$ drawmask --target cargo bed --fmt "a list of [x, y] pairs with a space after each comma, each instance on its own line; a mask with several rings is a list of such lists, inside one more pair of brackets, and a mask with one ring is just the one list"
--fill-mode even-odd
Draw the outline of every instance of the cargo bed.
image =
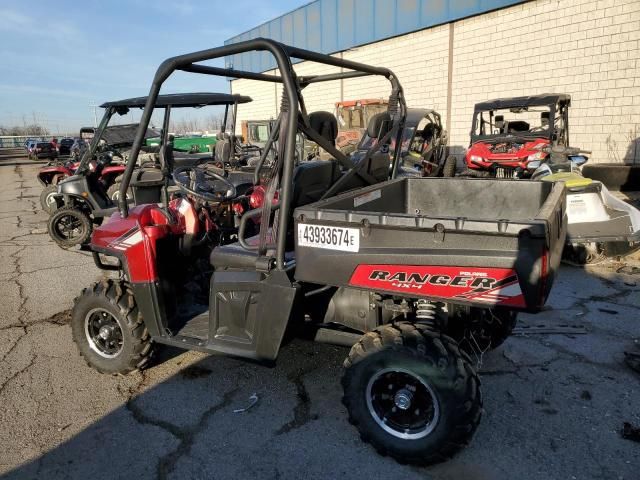
[[499, 306], [532, 311], [539, 310], [544, 304], [559, 265], [566, 234], [566, 214], [564, 186], [560, 183], [530, 182], [461, 178], [400, 178], [303, 206], [295, 209], [296, 280], [335, 286], [348, 286], [412, 297], [418, 297], [486, 307]]

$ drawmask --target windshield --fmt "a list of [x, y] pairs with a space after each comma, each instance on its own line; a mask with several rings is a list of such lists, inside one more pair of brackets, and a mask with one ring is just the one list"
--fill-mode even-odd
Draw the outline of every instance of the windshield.
[[[495, 110], [481, 111], [475, 111], [472, 135], [478, 137], [483, 137], [502, 136], [506, 135], [548, 137], [551, 131], [550, 126], [551, 109], [550, 106], [536, 106], [534, 107], [525, 107]], [[559, 116], [553, 121], [556, 126], [560, 120]]]

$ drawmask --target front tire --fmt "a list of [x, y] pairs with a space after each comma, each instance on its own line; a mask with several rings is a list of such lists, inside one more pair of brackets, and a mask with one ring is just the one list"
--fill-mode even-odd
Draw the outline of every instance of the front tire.
[[134, 295], [128, 284], [121, 281], [108, 280], [94, 284], [91, 288], [85, 288], [81, 295], [75, 299], [71, 323], [73, 339], [82, 355], [89, 365], [101, 373], [123, 374], [145, 367], [152, 353], [152, 344], [149, 335], [137, 306]]
[[92, 223], [88, 215], [78, 208], [71, 206], [58, 208], [51, 216], [48, 223], [48, 232], [51, 238], [61, 247], [66, 249], [74, 246], [86, 244], [89, 240], [92, 232]]
[[392, 325], [381, 326], [366, 334], [353, 346], [345, 364], [345, 373], [342, 380], [344, 391], [343, 402], [348, 410], [350, 422], [356, 426], [363, 440], [371, 443], [380, 454], [388, 454], [400, 462], [422, 465], [436, 463], [448, 459], [469, 443], [480, 421], [482, 410], [480, 382], [468, 356], [460, 351], [454, 340], [427, 327], [404, 322], [398, 322]]
[[40, 195], [40, 203], [42, 208], [46, 213], [51, 214], [57, 210], [58, 206], [56, 198], [57, 192], [57, 185], [47, 185], [43, 190]]

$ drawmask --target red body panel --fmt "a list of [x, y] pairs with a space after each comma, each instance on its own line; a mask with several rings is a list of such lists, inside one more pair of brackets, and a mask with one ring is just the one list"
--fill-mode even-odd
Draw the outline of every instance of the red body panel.
[[156, 242], [171, 233], [184, 234], [185, 222], [172, 222], [157, 205], [146, 204], [131, 208], [128, 218], [122, 218], [119, 213], [115, 213], [104, 223], [94, 230], [91, 241], [91, 246], [97, 251], [112, 254], [120, 258], [127, 271], [130, 281], [134, 283], [152, 282], [157, 280], [156, 259]]
[[101, 178], [108, 187], [112, 184], [116, 177], [123, 174], [126, 168], [126, 165], [111, 165], [113, 166], [108, 166], [104, 168], [101, 174]]
[[[468, 168], [481, 170], [490, 169], [493, 164], [496, 163], [503, 167], [518, 168], [526, 168], [528, 162], [527, 157], [540, 152], [539, 148], [550, 143], [548, 139], [542, 138], [537, 138], [523, 144], [522, 147], [514, 151], [510, 151], [505, 153], [495, 153], [490, 150], [494, 146], [488, 142], [479, 141], [471, 145], [465, 155], [465, 161]], [[483, 160], [471, 160], [472, 156], [483, 158]], [[503, 142], [506, 143], [516, 143], [514, 142]]]
[[45, 167], [41, 168], [38, 172], [37, 177], [40, 182], [45, 185], [55, 184], [61, 179], [73, 175], [74, 172], [78, 165], [78, 163], [74, 163], [68, 168], [62, 165]]
[[465, 301], [497, 306], [525, 307], [526, 305], [515, 270], [503, 268], [441, 266], [381, 265], [361, 264], [356, 268], [349, 282], [352, 286], [361, 287], [383, 292], [396, 292], [439, 299]]

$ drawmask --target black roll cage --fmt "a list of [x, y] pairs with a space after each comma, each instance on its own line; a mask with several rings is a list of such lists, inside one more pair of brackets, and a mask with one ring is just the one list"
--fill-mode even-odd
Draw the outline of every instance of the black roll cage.
[[[237, 116], [237, 108], [238, 104], [251, 102], [252, 98], [235, 95], [208, 93], [187, 93], [185, 94], [166, 94], [161, 96], [163, 100], [159, 106], [156, 101], [151, 109], [164, 109], [160, 144], [164, 145], [167, 141], [171, 110], [175, 108], [199, 108], [207, 106], [225, 105], [223, 122], [220, 130], [224, 133], [231, 108], [231, 123], [229, 127], [233, 132]], [[95, 154], [105, 131], [108, 127], [110, 121], [114, 114], [125, 115], [133, 108], [147, 108], [148, 96], [124, 100], [109, 102], [99, 105], [106, 110], [97, 128], [92, 128], [94, 134], [89, 147], [84, 153], [80, 161], [77, 172], [81, 173], [86, 171], [88, 164]], [[144, 134], [148, 128], [148, 122], [142, 134], [144, 139]], [[142, 132], [136, 131], [136, 138]], [[139, 149], [135, 156], [136, 161], [139, 153]]]
[[[279, 83], [283, 85], [282, 103], [278, 122], [280, 127], [274, 130], [282, 141], [285, 150], [279, 154], [280, 159], [273, 167], [274, 176], [278, 177], [280, 186], [279, 207], [272, 210], [273, 198], [268, 187], [263, 208], [266, 212], [279, 211], [276, 247], [275, 267], [279, 270], [286, 270], [285, 250], [291, 205], [293, 171], [295, 159], [296, 135], [299, 129], [312, 140], [331, 154], [344, 166], [350, 169], [346, 176], [359, 169], [345, 155], [311, 129], [301, 92], [302, 88], [313, 83], [375, 75], [383, 76], [389, 80], [392, 87], [388, 109], [392, 119], [391, 129], [373, 149], [378, 150], [381, 144], [396, 133], [396, 153], [391, 171], [391, 178], [395, 177], [397, 171], [401, 136], [406, 112], [403, 90], [396, 76], [387, 68], [375, 67], [290, 46], [265, 38], [249, 40], [169, 58], [158, 67], [151, 86], [131, 151], [131, 158], [123, 175], [120, 192], [119, 209], [122, 217], [128, 217], [127, 192], [137, 158], [142, 146], [144, 133], [149, 123], [155, 102], [163, 84], [175, 70], [239, 79], [247, 79]], [[264, 51], [273, 54], [280, 75], [259, 73], [202, 65], [197, 63], [251, 51]], [[329, 74], [297, 77], [293, 69], [291, 57], [349, 70]], [[329, 196], [337, 189], [340, 179], [324, 196]], [[262, 227], [260, 254], [265, 254]], [[268, 152], [273, 142], [271, 138], [263, 151]], [[266, 156], [263, 152], [262, 162], [255, 170], [260, 168]], [[269, 182], [274, 185], [278, 182]]]
[[[479, 141], [489, 141], [493, 139], [505, 137], [505, 134], [477, 134], [475, 133], [483, 123], [488, 123], [493, 126], [494, 111], [520, 107], [527, 109], [530, 107], [549, 107], [550, 124], [548, 129], [539, 133], [544, 133], [552, 141], [560, 140], [562, 145], [569, 146], [569, 127], [568, 112], [570, 104], [570, 97], [561, 96], [561, 98], [555, 101], [523, 102], [520, 104], [514, 101], [518, 98], [502, 100], [506, 106], [501, 105], [499, 100], [493, 101], [497, 104], [492, 106], [490, 102], [475, 105], [470, 136], [470, 145]], [[554, 138], [557, 133], [554, 127], [554, 120], [558, 113], [562, 121], [563, 129], [559, 138]], [[525, 132], [518, 132], [518, 134], [513, 134], [513, 136], [525, 137], [540, 136]], [[489, 113], [489, 122], [484, 121], [482, 116], [483, 113]], [[553, 100], [555, 98], [544, 97]]]

